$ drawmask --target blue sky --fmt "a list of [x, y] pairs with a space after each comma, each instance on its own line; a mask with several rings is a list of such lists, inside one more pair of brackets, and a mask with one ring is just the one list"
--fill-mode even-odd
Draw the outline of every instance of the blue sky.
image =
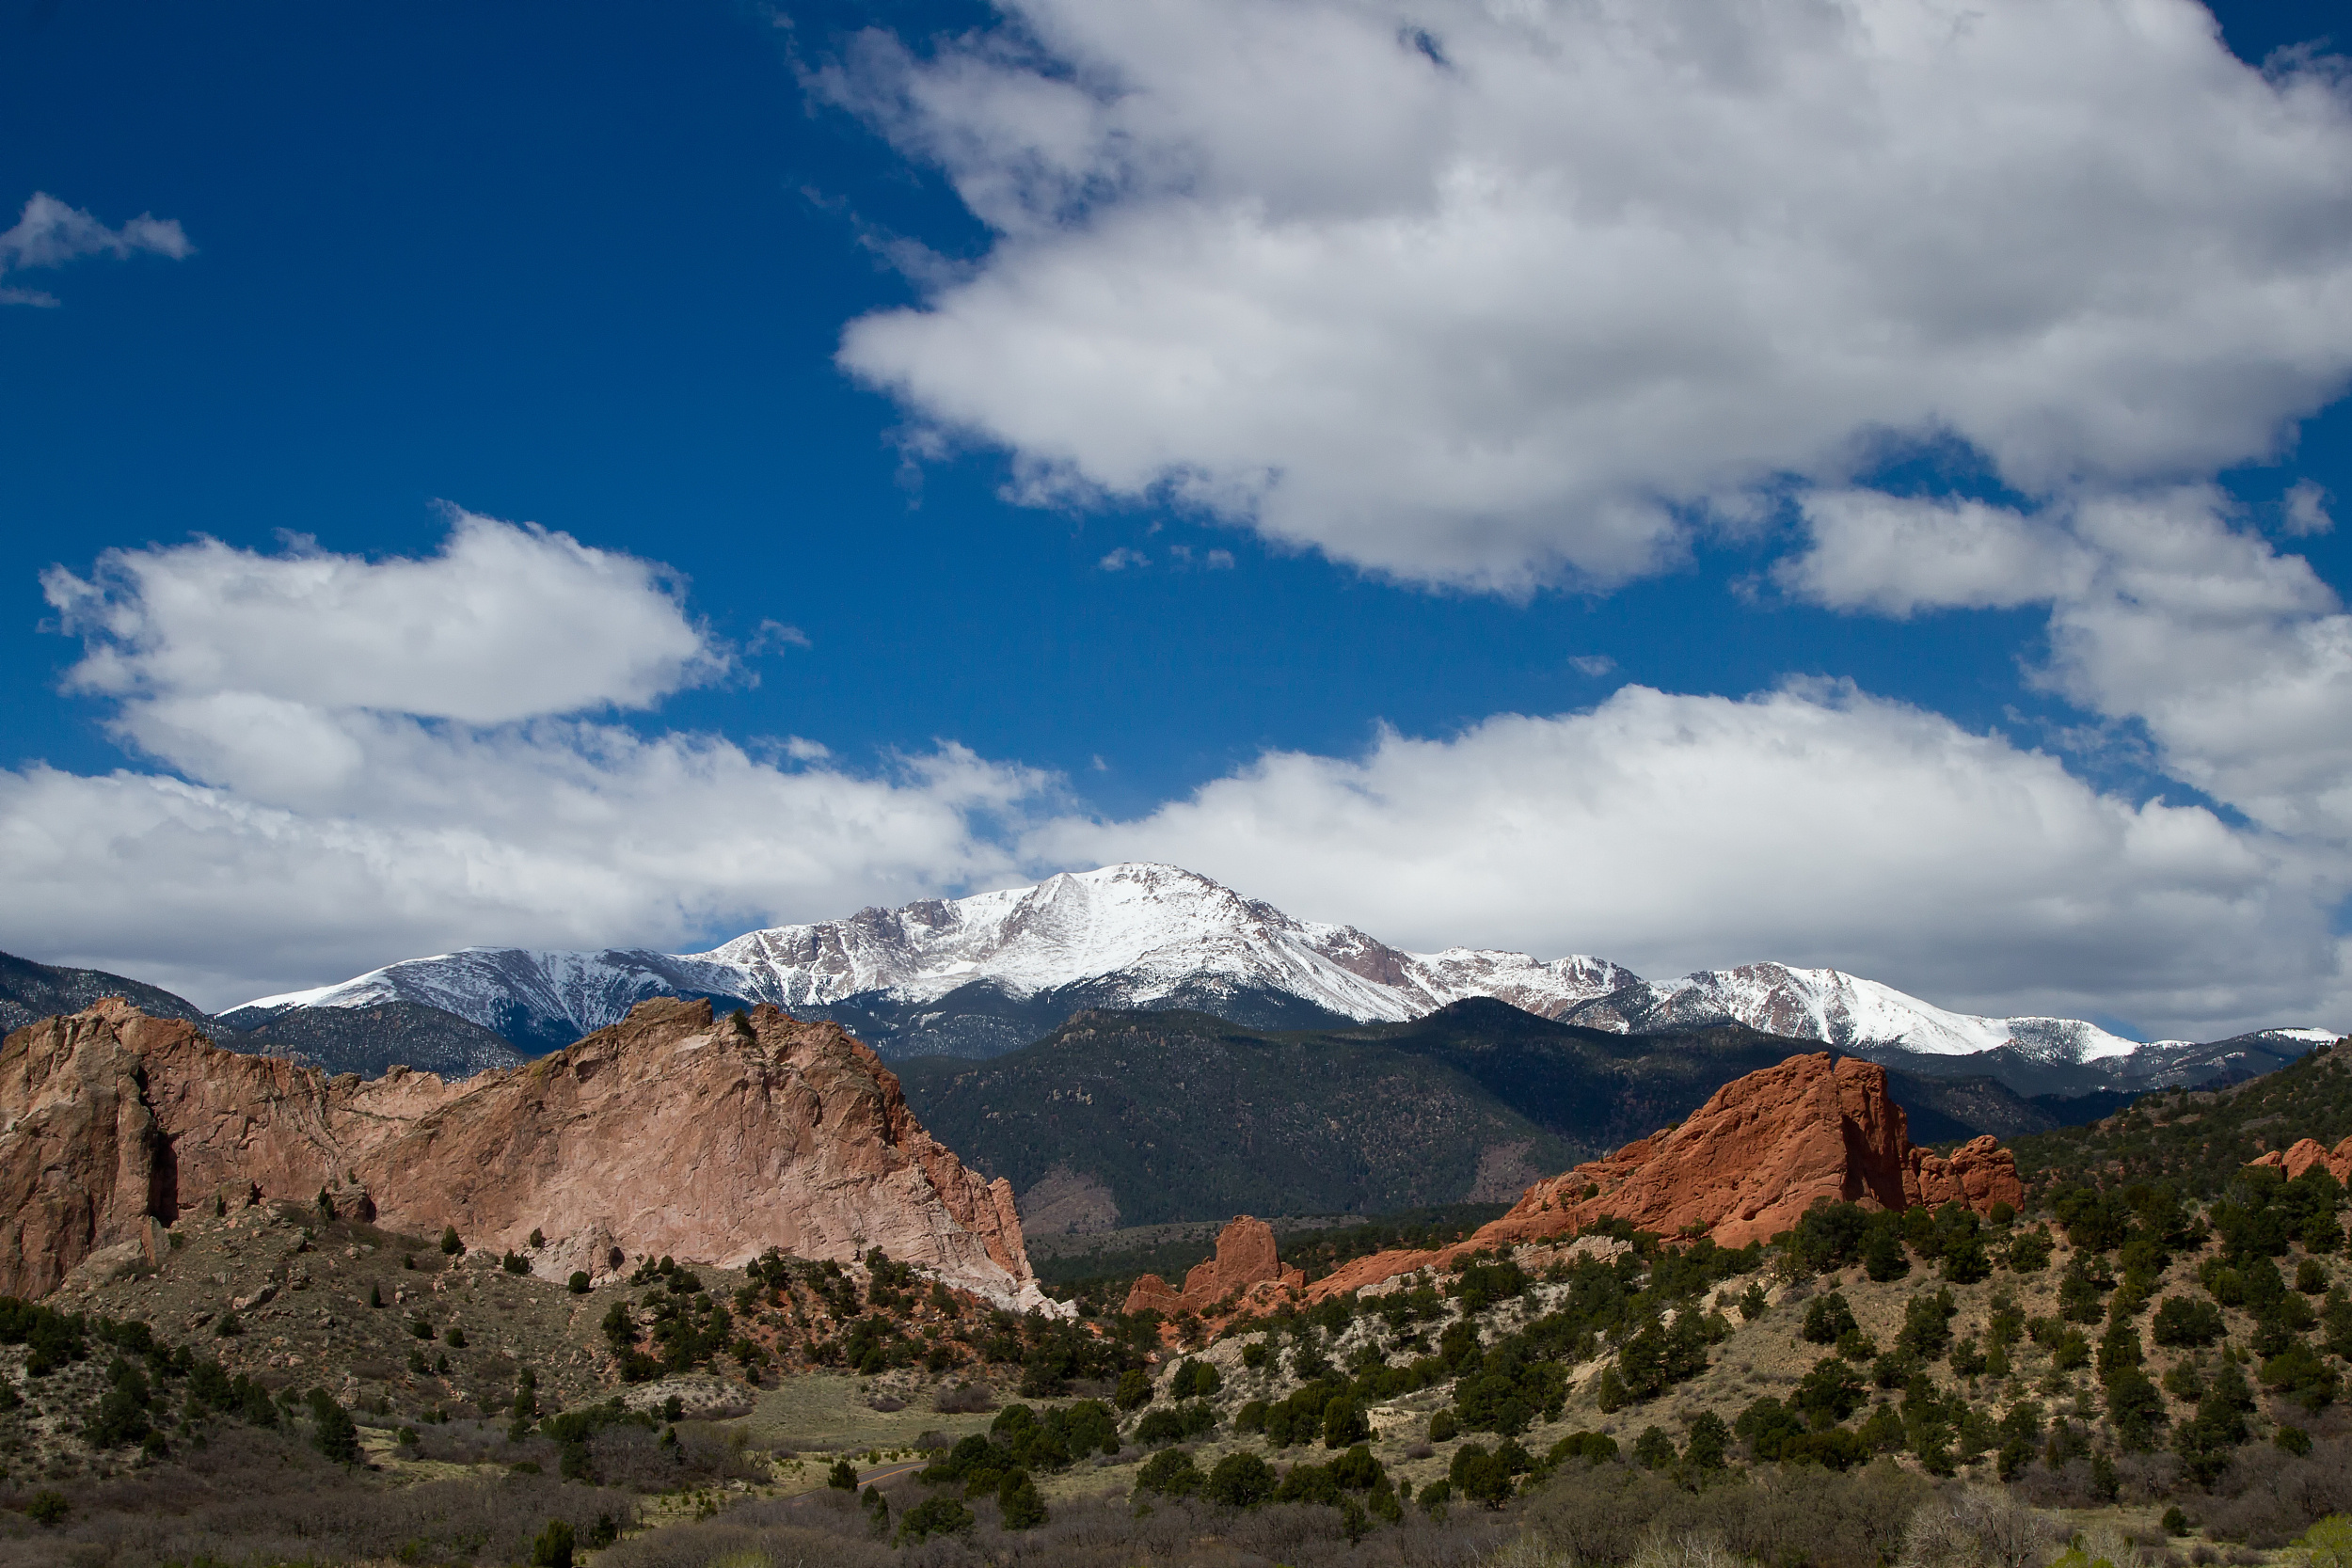
[[1024, 6], [104, 9], [68, 2], [0, 16], [0, 205], [48, 196], [85, 226], [17, 233], [0, 328], [6, 469], [0, 847], [14, 884], [0, 947], [178, 983], [214, 1005], [464, 942], [702, 944], [742, 928], [1134, 856], [1180, 860], [1287, 909], [1404, 942], [1596, 951], [1652, 974], [1766, 958], [1843, 966], [1955, 1006], [2085, 1014], [2153, 1034], [2351, 1018], [2336, 915], [2352, 885], [2337, 779], [2351, 749], [2334, 499], [2352, 493], [2352, 123], [2316, 5], [2222, 8], [2226, 55], [2187, 5], [1985, 7], [1979, 35], [1935, 6], [1764, 7], [1742, 31], [1668, 7], [1603, 41], [1560, 12], [1515, 32], [1473, 6]]

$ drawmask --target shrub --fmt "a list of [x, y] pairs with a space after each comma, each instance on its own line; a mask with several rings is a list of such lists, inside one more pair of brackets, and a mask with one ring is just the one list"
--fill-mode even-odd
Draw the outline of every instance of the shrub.
[[840, 1458], [834, 1463], [828, 1472], [828, 1486], [833, 1489], [845, 1490], [853, 1493], [858, 1489], [857, 1472], [854, 1464], [848, 1458]]
[[37, 1525], [47, 1528], [61, 1524], [70, 1512], [70, 1505], [62, 1494], [53, 1489], [43, 1489], [35, 1493], [25, 1505], [24, 1511], [28, 1518]]
[[1671, 1439], [1661, 1428], [1652, 1425], [1645, 1429], [1635, 1442], [1633, 1454], [1634, 1460], [1647, 1469], [1661, 1469], [1674, 1464], [1678, 1456]]
[[309, 1398], [314, 1423], [312, 1445], [330, 1461], [347, 1465], [358, 1463], [360, 1455], [356, 1426], [343, 1407], [323, 1392], [314, 1390]]
[[1186, 1434], [1184, 1418], [1176, 1410], [1161, 1408], [1148, 1413], [1138, 1420], [1132, 1433], [1134, 1442], [1145, 1448], [1158, 1448], [1183, 1441]]
[[531, 1568], [572, 1568], [575, 1544], [574, 1529], [566, 1520], [550, 1520], [546, 1528], [534, 1540], [532, 1546]]
[[1500, 1508], [1512, 1496], [1513, 1481], [1508, 1468], [1499, 1456], [1488, 1453], [1482, 1444], [1469, 1443], [1456, 1451], [1450, 1468], [1449, 1479], [1454, 1490], [1469, 1499], [1484, 1503], [1490, 1508]]
[[1912, 1568], [2039, 1568], [2061, 1537], [2061, 1528], [2003, 1489], [1980, 1486], [1936, 1497], [1915, 1510], [1904, 1534], [1903, 1561]]
[[1711, 1411], [1703, 1411], [1692, 1420], [1687, 1432], [1684, 1454], [1686, 1461], [1695, 1468], [1704, 1470], [1724, 1468], [1731, 1433], [1720, 1416]]
[[1328, 1449], [1342, 1449], [1371, 1437], [1370, 1424], [1354, 1400], [1343, 1395], [1330, 1400], [1325, 1407], [1322, 1424], [1323, 1444]]
[[1450, 1441], [1459, 1434], [1459, 1424], [1453, 1411], [1442, 1409], [1432, 1414], [1428, 1420], [1427, 1435], [1429, 1442], [1436, 1443]]
[[1136, 1484], [1137, 1489], [1169, 1497], [1187, 1497], [1200, 1491], [1204, 1480], [1190, 1452], [1171, 1449], [1156, 1453], [1139, 1468]]
[[1935, 1358], [1948, 1348], [1951, 1338], [1949, 1321], [1955, 1314], [1956, 1308], [1950, 1291], [1947, 1288], [1931, 1294], [1915, 1295], [1906, 1305], [1903, 1327], [1897, 1338], [1899, 1348], [1923, 1358]]
[[2179, 1348], [2203, 1347], [2217, 1341], [2226, 1330], [2220, 1309], [2212, 1302], [2179, 1296], [2167, 1296], [2160, 1302], [2152, 1321], [2152, 1335], [2156, 1345]]
[[1122, 1411], [1132, 1411], [1151, 1402], [1153, 1397], [1153, 1387], [1149, 1374], [1138, 1369], [1131, 1369], [1122, 1373], [1114, 1395], [1114, 1404]]
[[453, 1257], [462, 1256], [466, 1248], [453, 1226], [449, 1226], [444, 1228], [439, 1243], [440, 1249], [445, 1255]]
[[2055, 1244], [2044, 1227], [2038, 1226], [2031, 1229], [2013, 1232], [2007, 1244], [2005, 1261], [2010, 1269], [2018, 1274], [2036, 1273], [2048, 1265]]
[[2352, 1516], [2336, 1513], [2312, 1525], [2294, 1545], [2305, 1554], [2309, 1568], [2352, 1568]]
[[972, 1530], [977, 1523], [976, 1517], [961, 1500], [948, 1496], [936, 1496], [917, 1504], [903, 1515], [895, 1541], [901, 1545], [918, 1543], [931, 1536], [961, 1534]]
[[586, 1271], [574, 1271], [566, 1281], [569, 1293], [577, 1295], [588, 1293], [591, 1288], [591, 1278]]
[[1272, 1468], [1257, 1454], [1244, 1452], [1226, 1455], [1211, 1469], [1201, 1492], [1208, 1501], [1228, 1507], [1250, 1509], [1271, 1499], [1277, 1485]]
[[1570, 1459], [1582, 1459], [1589, 1465], [1615, 1460], [1619, 1448], [1613, 1437], [1604, 1433], [1580, 1431], [1565, 1435], [1554, 1443], [1548, 1457], [1549, 1465], [1554, 1469]]
[[1807, 1305], [1801, 1331], [1802, 1338], [1810, 1342], [1824, 1345], [1834, 1344], [1846, 1333], [1858, 1330], [1858, 1325], [1848, 1302], [1841, 1292], [1833, 1291], [1814, 1298]]
[[1016, 1469], [1008, 1474], [1000, 1484], [997, 1493], [1001, 1526], [1008, 1530], [1025, 1530], [1045, 1524], [1049, 1516], [1046, 1507], [1032, 1479], [1025, 1470]]

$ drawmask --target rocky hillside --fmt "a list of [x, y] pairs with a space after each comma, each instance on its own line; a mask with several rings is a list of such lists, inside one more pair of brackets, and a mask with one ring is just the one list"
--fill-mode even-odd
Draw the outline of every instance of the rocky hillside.
[[[1038, 1045], [983, 1063], [931, 1057], [898, 1064], [910, 1098], [923, 1118], [983, 1171], [1012, 1180], [1033, 1230], [1101, 1229], [1234, 1214], [1377, 1213], [1459, 1201], [1515, 1200], [1529, 1182], [1682, 1119], [1727, 1082], [1804, 1052], [1804, 1044], [1731, 1026], [1636, 1038], [1557, 1023], [1498, 1002], [1473, 999], [1406, 1023], [1294, 1033], [1247, 1030], [1201, 1014], [1171, 1012], [1083, 1013]], [[1890, 1074], [1887, 1081], [1922, 1142], [2050, 1127], [2056, 1117], [1993, 1083]]]
[[2089, 1179], [2106, 1180], [2169, 1180], [2200, 1196], [2215, 1196], [2262, 1154], [2308, 1137], [2331, 1147], [2352, 1133], [2352, 1046], [2323, 1047], [2269, 1074], [2215, 1089], [2177, 1089], [2142, 1095], [2126, 1109], [2086, 1126], [2045, 1132], [2014, 1140], [2019, 1162], [2029, 1181], [2044, 1187]]
[[599, 1278], [647, 1254], [737, 1264], [776, 1248], [806, 1259], [850, 1259], [875, 1246], [1007, 1305], [1039, 1306], [1009, 1185], [980, 1180], [915, 1121], [892, 1073], [834, 1025], [800, 1023], [769, 1007], [715, 1019], [707, 1004], [662, 1000], [643, 1004], [620, 1023], [527, 1067], [454, 1083], [402, 1071], [369, 1083], [215, 1048], [185, 1021], [155, 1019], [111, 1000], [16, 1031], [0, 1049], [0, 1203], [9, 1243], [0, 1258], [0, 1291], [38, 1297], [80, 1265], [116, 1251], [154, 1257], [162, 1229], [191, 1210], [261, 1196], [325, 1204], [426, 1235], [449, 1228], [501, 1251], [518, 1250], [533, 1233], [553, 1239], [529, 1254], [532, 1269], [560, 1279], [577, 1271]]

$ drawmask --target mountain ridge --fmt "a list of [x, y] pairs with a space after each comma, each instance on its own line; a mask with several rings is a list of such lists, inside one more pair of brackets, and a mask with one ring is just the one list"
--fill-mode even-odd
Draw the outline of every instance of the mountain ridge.
[[[1457, 947], [1422, 954], [1392, 947], [1350, 926], [1299, 920], [1180, 866], [1126, 863], [1049, 878], [1039, 884], [749, 932], [701, 954], [474, 948], [395, 963], [330, 986], [262, 997], [220, 1016], [224, 1026], [256, 1030], [291, 1012], [411, 1002], [443, 1008], [532, 1052], [558, 1048], [654, 994], [710, 999], [719, 1006], [769, 1004], [855, 1029], [888, 1059], [944, 1054], [983, 1059], [1028, 1044], [1088, 1007], [1197, 1009], [1254, 1027], [1291, 1028], [1404, 1022], [1471, 997], [1491, 997], [1541, 1016], [1629, 1036], [1732, 1023], [1863, 1054], [1920, 1061], [1978, 1059], [2004, 1079], [2038, 1077], [2040, 1092], [2072, 1093], [2171, 1082], [2199, 1068], [2197, 1041], [2132, 1042], [2085, 1020], [1964, 1015], [1839, 970], [1759, 962], [1655, 982], [1590, 954], [1542, 961], [1525, 954]], [[2333, 1036], [2332, 1031], [2260, 1031], [2280, 1060]]]

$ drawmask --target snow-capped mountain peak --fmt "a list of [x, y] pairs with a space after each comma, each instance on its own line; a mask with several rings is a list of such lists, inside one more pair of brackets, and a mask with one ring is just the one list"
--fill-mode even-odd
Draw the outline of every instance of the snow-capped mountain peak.
[[1662, 983], [1642, 983], [1570, 1014], [1572, 1022], [1637, 1032], [1736, 1022], [1768, 1033], [1818, 1040], [1843, 1048], [1889, 1047], [1939, 1055], [1963, 1055], [2009, 1046], [2039, 1060], [2075, 1063], [2130, 1054], [2138, 1045], [2083, 1021], [2043, 1018], [1990, 1018], [1949, 1011], [1882, 984], [1832, 969], [1802, 968], [1761, 961], [1724, 970], [1699, 972]]
[[772, 1003], [803, 1016], [837, 1018], [888, 1054], [993, 1054], [1043, 1036], [1080, 1007], [1196, 1007], [1256, 1027], [1407, 1021], [1465, 998], [1488, 997], [1575, 1024], [1638, 1033], [1730, 1023], [1848, 1049], [1966, 1055], [2005, 1047], [2041, 1063], [2077, 1065], [2132, 1054], [2136, 1044], [2081, 1020], [1964, 1015], [1843, 971], [1759, 962], [1649, 983], [1614, 962], [1580, 954], [1545, 961], [1522, 953], [1456, 947], [1424, 954], [1394, 948], [1352, 927], [1301, 920], [1181, 866], [1135, 863], [1056, 875], [1036, 884], [751, 931], [705, 953], [673, 955], [630, 948], [584, 953], [479, 947], [389, 965], [337, 985], [260, 999], [223, 1020], [247, 1028], [292, 1007], [358, 1007], [394, 1001], [421, 1002], [475, 1022], [528, 1048], [559, 1046], [617, 1020], [652, 994], [707, 995], [731, 1003]]

